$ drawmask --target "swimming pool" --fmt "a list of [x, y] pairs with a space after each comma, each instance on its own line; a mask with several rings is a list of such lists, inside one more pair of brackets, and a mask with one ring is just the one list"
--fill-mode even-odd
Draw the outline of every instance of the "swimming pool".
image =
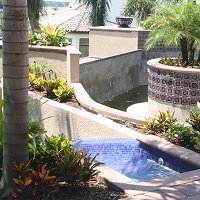
[[91, 139], [87, 140], [77, 140], [73, 141], [73, 145], [78, 149], [76, 150], [84, 149], [85, 152], [87, 152], [93, 156], [97, 153], [100, 155], [96, 158], [97, 161], [105, 163], [108, 166], [119, 172], [132, 179], [136, 182], [145, 182], [153, 179], [166, 177], [169, 176], [197, 169], [197, 167], [191, 165], [179, 159], [165, 153], [135, 139]]

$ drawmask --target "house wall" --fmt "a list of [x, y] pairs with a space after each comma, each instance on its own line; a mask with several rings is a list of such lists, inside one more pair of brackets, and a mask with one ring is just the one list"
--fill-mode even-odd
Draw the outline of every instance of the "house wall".
[[80, 38], [89, 38], [89, 33], [75, 33], [71, 32], [70, 34], [70, 31], [67, 35], [68, 38], [72, 39], [72, 45], [79, 50], [80, 42]]
[[110, 99], [117, 95], [123, 93], [140, 85], [147, 85], [147, 70], [146, 66], [141, 65], [142, 51], [138, 50], [115, 56], [107, 57], [107, 58], [80, 64], [80, 82], [88, 93], [92, 99], [98, 102], [102, 102]]
[[136, 50], [138, 49], [138, 30], [135, 28], [120, 28], [117, 26], [111, 27], [105, 26], [107, 27], [92, 27], [90, 28], [89, 39], [90, 37], [89, 46], [89, 56], [105, 57], [117, 55]]

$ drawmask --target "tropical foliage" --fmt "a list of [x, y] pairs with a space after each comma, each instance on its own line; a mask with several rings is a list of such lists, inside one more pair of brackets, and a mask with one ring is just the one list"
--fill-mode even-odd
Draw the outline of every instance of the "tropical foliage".
[[149, 117], [146, 124], [142, 127], [148, 130], [153, 134], [158, 134], [174, 144], [182, 146], [189, 148], [198, 152], [200, 152], [200, 103], [198, 103], [198, 108], [196, 112], [192, 111], [190, 112], [190, 116], [186, 121], [192, 126], [185, 125], [177, 122], [177, 118], [175, 116], [175, 112], [171, 112], [169, 111], [165, 112], [163, 111], [159, 111], [159, 114], [156, 114], [155, 117]]
[[60, 180], [65, 182], [73, 186], [78, 185], [82, 183], [86, 184], [89, 180], [99, 173], [100, 172], [94, 168], [102, 164], [98, 162], [94, 163], [95, 158], [98, 156], [98, 154], [95, 155], [94, 158], [90, 158], [92, 157], [86, 153], [84, 153], [83, 149], [78, 152], [73, 150], [74, 149], [66, 149], [62, 151], [56, 154], [55, 154], [57, 165], [58, 163], [58, 169], [61, 173], [60, 176]]
[[90, 21], [92, 26], [103, 26], [105, 25], [105, 21], [108, 15], [108, 13], [110, 9], [111, 0], [79, 0], [79, 2], [82, 2], [88, 7], [86, 8], [90, 9]]
[[195, 147], [196, 143], [196, 139], [200, 137], [200, 132], [197, 131], [191, 128], [192, 127], [185, 126], [182, 124], [178, 123], [169, 127], [168, 131], [167, 129], [167, 134], [166, 139], [175, 144], [178, 145], [191, 148]]
[[137, 18], [138, 22], [145, 20], [151, 14], [152, 8], [156, 5], [157, 1], [158, 0], [127, 0], [123, 6], [122, 13], [123, 15], [128, 16], [135, 16]]
[[45, 5], [44, 0], [27, 0], [28, 11], [29, 19], [32, 31], [34, 32], [35, 30], [39, 28], [39, 19], [41, 15], [44, 15], [44, 9], [43, 9]]
[[[32, 147], [34, 143], [31, 137], [29, 141], [30, 155], [30, 160], [26, 163], [23, 162], [18, 164], [14, 163], [14, 165], [9, 168], [14, 172], [15, 176], [13, 180], [15, 187], [15, 192], [12, 196], [15, 198], [19, 198], [30, 199], [37, 196], [46, 191], [50, 190], [50, 192], [59, 190], [59, 186], [66, 187], [77, 185], [84, 183], [85, 184], [100, 172], [95, 168], [102, 163], [95, 162], [95, 158], [99, 155], [94, 156], [93, 158], [82, 150], [78, 152], [76, 150], [72, 145], [72, 142], [68, 140], [64, 134], [61, 134], [57, 136], [50, 136], [38, 134], [40, 131], [45, 132], [42, 128], [37, 126], [36, 124], [36, 128], [32, 128], [32, 135], [35, 135], [36, 151], [33, 151]], [[62, 181], [62, 184], [59, 183]]]
[[198, 110], [195, 112], [191, 111], [190, 113], [190, 117], [186, 120], [193, 128], [194, 129], [198, 131], [200, 131], [200, 104], [198, 101], [197, 107], [198, 105]]
[[14, 163], [14, 165], [12, 169], [16, 177], [17, 178], [13, 178], [13, 182], [14, 182], [16, 187], [15, 191], [17, 192], [12, 195], [13, 198], [19, 198], [23, 197], [25, 199], [38, 196], [38, 195], [42, 193], [46, 190], [49, 189], [53, 190], [58, 191], [59, 187], [59, 185], [56, 181], [56, 177], [55, 175], [51, 175], [52, 171], [56, 168], [48, 169], [46, 164], [37, 166], [37, 170], [32, 169], [31, 167], [31, 163], [29, 160], [26, 164], [22, 163], [18, 164]]
[[145, 20], [143, 24], [146, 28], [148, 28], [152, 30], [147, 39], [145, 45], [146, 49], [148, 50], [153, 47], [157, 44], [162, 43], [166, 46], [171, 46], [180, 47], [182, 55], [182, 65], [185, 66], [189, 65], [193, 65], [194, 61], [194, 55], [196, 48], [200, 46], [200, 5], [195, 3], [193, 0], [188, 1], [184, 0], [179, 0], [176, 4], [169, 2], [159, 5], [154, 8], [154, 13]]
[[48, 46], [60, 46], [60, 47], [69, 45], [70, 43], [67, 39], [67, 35], [68, 31], [65, 29], [59, 26], [53, 25], [55, 26], [51, 26], [49, 23], [47, 26], [43, 24], [40, 23], [40, 30], [36, 30], [33, 34], [29, 34], [29, 42], [31, 45]]
[[146, 20], [150, 15], [154, 13], [153, 8], [158, 4], [164, 3], [167, 2], [177, 3], [177, 0], [161, 0], [163, 1], [155, 0], [127, 0], [124, 4], [121, 13], [126, 16], [132, 16], [136, 17], [139, 23], [142, 21]]
[[53, 99], [57, 98], [57, 100], [61, 102], [65, 102], [69, 99], [71, 98], [74, 93], [74, 88], [70, 87], [68, 84], [66, 79], [64, 78], [57, 78], [56, 74], [54, 74], [55, 78], [52, 78], [53, 72], [53, 71], [48, 69], [46, 64], [39, 64], [35, 62], [31, 64], [29, 70], [29, 82], [32, 90], [42, 91], [46, 92], [46, 96]]
[[159, 111], [157, 115], [156, 113], [154, 117], [149, 117], [146, 124], [142, 127], [148, 129], [152, 131], [157, 131], [162, 132], [162, 131], [164, 132], [168, 130], [168, 128], [176, 122], [177, 122], [177, 118], [175, 116], [175, 112], [172, 112], [168, 110], [167, 112], [161, 111]]

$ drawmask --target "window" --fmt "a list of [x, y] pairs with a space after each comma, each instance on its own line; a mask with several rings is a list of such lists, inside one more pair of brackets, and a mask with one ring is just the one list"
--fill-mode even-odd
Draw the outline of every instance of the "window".
[[80, 38], [79, 45], [79, 50], [82, 54], [81, 57], [87, 57], [89, 54], [89, 38]]
[[67, 39], [72, 45], [72, 38], [67, 38]]

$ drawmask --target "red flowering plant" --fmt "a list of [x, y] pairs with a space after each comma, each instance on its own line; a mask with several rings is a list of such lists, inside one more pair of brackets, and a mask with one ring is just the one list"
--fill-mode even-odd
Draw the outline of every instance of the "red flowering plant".
[[193, 128], [188, 126], [184, 126], [183, 124], [177, 123], [178, 124], [171, 125], [167, 131], [166, 139], [171, 142], [177, 145], [183, 146], [184, 147], [193, 148], [196, 142], [196, 138], [198, 134], [199, 136], [199, 132], [194, 130]]

